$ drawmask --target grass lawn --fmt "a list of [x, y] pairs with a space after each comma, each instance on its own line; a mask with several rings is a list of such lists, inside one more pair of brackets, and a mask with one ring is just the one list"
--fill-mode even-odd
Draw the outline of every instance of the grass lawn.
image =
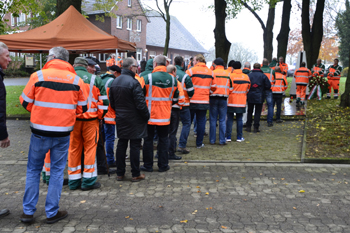
[[30, 113], [26, 110], [23, 107], [20, 103], [19, 98], [25, 86], [6, 86], [7, 95], [6, 98], [7, 103], [6, 104], [6, 108], [7, 116], [30, 116]]
[[[307, 137], [306, 141], [307, 145], [305, 158], [332, 159], [350, 159], [350, 108], [344, 108], [338, 107], [340, 102], [340, 98], [336, 100], [332, 99], [328, 100], [323, 98], [321, 101], [315, 100], [309, 100], [307, 104]], [[341, 78], [340, 83], [340, 93], [343, 93], [345, 88], [345, 82], [346, 78]]]

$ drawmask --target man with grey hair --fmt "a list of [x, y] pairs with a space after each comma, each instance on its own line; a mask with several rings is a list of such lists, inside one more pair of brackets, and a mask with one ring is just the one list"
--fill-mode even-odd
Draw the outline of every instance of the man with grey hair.
[[177, 82], [176, 78], [167, 73], [166, 63], [166, 59], [163, 55], [159, 55], [154, 58], [153, 64], [154, 68], [153, 72], [145, 76], [144, 77], [145, 84], [144, 91], [146, 98], [146, 102], [151, 116], [148, 122], [148, 137], [144, 140], [143, 153], [143, 159], [144, 165], [140, 167], [141, 170], [151, 172], [153, 171], [153, 138], [156, 129], [159, 137], [157, 150], [158, 154], [158, 164], [159, 172], [164, 172], [169, 170], [167, 149], [168, 143], [168, 136], [171, 114], [172, 104], [176, 103], [178, 97]]
[[[4, 74], [3, 70], [7, 69], [8, 65], [11, 61], [7, 45], [2, 42], [0, 42], [0, 147], [3, 148], [10, 146], [10, 141], [8, 137], [8, 134], [6, 124], [6, 91], [4, 83], [4, 78], [5, 74]], [[0, 210], [0, 217], [6, 216], [10, 213], [8, 209], [4, 209]]]
[[87, 96], [84, 92], [85, 89], [83, 80], [77, 76], [73, 68], [68, 62], [69, 52], [62, 47], [56, 47], [49, 50], [48, 61], [42, 69], [32, 74], [20, 97], [20, 101], [23, 107], [31, 113], [30, 126], [32, 133], [28, 156], [25, 191], [23, 199], [23, 213], [20, 217], [20, 220], [25, 223], [33, 222], [39, 195], [40, 174], [43, 166], [46, 153], [50, 151], [51, 164], [50, 175], [50, 181], [47, 194], [45, 208], [47, 218], [46, 222], [50, 224], [58, 221], [68, 216], [67, 211], [59, 211], [59, 204], [63, 183], [63, 174], [66, 164], [70, 139], [70, 134], [73, 130], [76, 119], [76, 115], [87, 111]]
[[145, 175], [140, 173], [140, 146], [142, 138], [147, 137], [147, 122], [150, 116], [143, 91], [139, 82], [134, 78], [138, 68], [136, 60], [132, 58], [125, 58], [123, 61], [123, 67], [121, 75], [112, 82], [109, 93], [110, 106], [115, 110], [118, 141], [116, 153], [117, 181], [123, 181], [125, 177], [126, 166], [125, 162], [127, 146], [130, 140], [130, 160], [132, 177], [131, 182], [137, 182], [145, 179]]
[[243, 71], [242, 72], [247, 75], [251, 73], [251, 64], [249, 62], [245, 62], [244, 65]]

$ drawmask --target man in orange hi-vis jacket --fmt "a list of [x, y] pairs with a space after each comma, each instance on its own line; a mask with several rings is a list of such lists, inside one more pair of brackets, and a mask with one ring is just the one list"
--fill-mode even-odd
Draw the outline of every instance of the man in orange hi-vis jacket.
[[83, 80], [75, 73], [74, 69], [68, 62], [69, 54], [67, 50], [62, 47], [55, 47], [49, 50], [48, 60], [43, 69], [32, 74], [29, 81], [20, 97], [20, 101], [23, 107], [31, 113], [30, 125], [32, 133], [28, 157], [26, 180], [26, 186], [23, 201], [23, 213], [19, 219], [23, 222], [28, 223], [33, 221], [39, 194], [40, 173], [43, 166], [46, 153], [50, 150], [51, 154], [51, 173], [45, 207], [47, 219], [46, 223], [54, 223], [68, 216], [67, 211], [59, 211], [59, 203], [63, 182], [63, 174], [66, 164], [70, 139], [70, 133], [73, 131], [76, 120], [76, 114], [81, 114], [87, 110], [87, 99], [88, 93], [84, 93], [85, 88]]
[[329, 85], [328, 89], [327, 98], [328, 99], [332, 98], [331, 97], [332, 87], [334, 91], [333, 95], [335, 100], [336, 99], [339, 97], [339, 83], [341, 75], [342, 69], [344, 68], [338, 64], [339, 62], [338, 58], [334, 59], [334, 64], [328, 68], [327, 76]]
[[295, 70], [294, 76], [295, 78], [297, 88], [296, 93], [297, 100], [296, 103], [299, 104], [299, 103], [303, 104], [305, 103], [306, 93], [306, 89], [309, 82], [309, 80], [312, 76], [312, 75], [311, 71], [307, 68], [304, 66], [306, 66], [305, 62], [302, 62], [299, 69]]
[[275, 69], [275, 81], [272, 85], [272, 88], [271, 88], [273, 95], [273, 106], [277, 105], [276, 118], [276, 123], [280, 123], [284, 122], [280, 119], [281, 113], [281, 108], [282, 104], [283, 96], [284, 91], [288, 88], [288, 84], [286, 76], [288, 76], [282, 74], [279, 66], [276, 66]]

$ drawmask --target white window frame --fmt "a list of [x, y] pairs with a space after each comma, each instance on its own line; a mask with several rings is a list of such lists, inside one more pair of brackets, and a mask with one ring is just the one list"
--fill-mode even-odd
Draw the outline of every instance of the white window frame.
[[127, 30], [132, 30], [132, 19], [131, 18], [127, 18]]
[[131, 0], [128, 0], [128, 7], [129, 7], [133, 6], [131, 4]]
[[15, 16], [14, 18], [13, 14], [11, 14], [11, 26], [15, 26]]
[[140, 32], [142, 31], [142, 20], [138, 19], [137, 20], [137, 30], [135, 31]]
[[20, 13], [18, 18], [17, 16], [17, 24], [24, 23], [26, 20], [26, 15], [23, 13]]
[[116, 23], [116, 28], [121, 29], [122, 29], [122, 22], [123, 24], [122, 20], [122, 16], [118, 15], [117, 14]]
[[136, 59], [137, 61], [141, 61], [142, 59], [142, 48], [137, 48], [136, 51]]
[[105, 63], [106, 62], [106, 58], [108, 58], [108, 53], [106, 57], [105, 53], [100, 53], [99, 55], [99, 59], [100, 63]]

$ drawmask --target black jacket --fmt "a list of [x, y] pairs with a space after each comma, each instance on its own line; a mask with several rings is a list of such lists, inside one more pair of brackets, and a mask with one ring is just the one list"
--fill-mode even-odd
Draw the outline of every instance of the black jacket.
[[4, 140], [4, 139], [8, 138], [8, 136], [6, 124], [6, 91], [4, 83], [4, 78], [5, 74], [4, 74], [2, 69], [0, 65], [0, 140]]
[[247, 99], [248, 103], [262, 104], [264, 100], [264, 96], [265, 90], [269, 90], [271, 88], [271, 84], [269, 80], [265, 74], [259, 69], [255, 69], [247, 76], [249, 76], [251, 84], [250, 89], [247, 95]]
[[143, 92], [141, 87], [139, 83], [135, 78], [135, 73], [129, 70], [122, 69], [121, 75], [115, 79], [112, 83], [109, 94], [110, 102], [111, 107], [115, 110], [116, 116], [117, 134], [118, 138], [127, 139], [138, 139], [147, 137], [147, 124], [150, 116]]

